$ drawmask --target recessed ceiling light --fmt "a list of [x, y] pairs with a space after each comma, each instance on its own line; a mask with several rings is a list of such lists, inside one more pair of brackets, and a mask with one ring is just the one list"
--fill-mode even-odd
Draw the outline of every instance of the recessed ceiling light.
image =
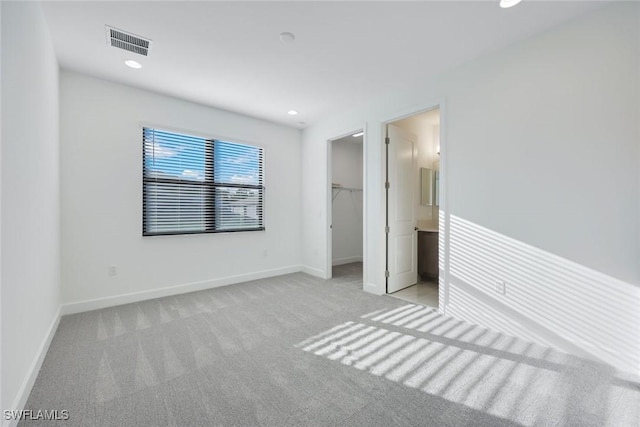
[[361, 131], [361, 132], [356, 133], [351, 136], [355, 137], [358, 137], [363, 135], [365, 133]]
[[505, 8], [509, 8], [514, 6], [521, 2], [523, 0], [501, 0], [500, 3], [500, 7]]
[[138, 62], [134, 60], [126, 60], [125, 63], [128, 66], [135, 69], [139, 69], [142, 68], [142, 65]]
[[298, 113], [298, 112], [294, 110], [290, 110], [289, 112], [288, 110], [288, 114], [294, 116], [292, 115], [297, 115]]
[[295, 34], [294, 34], [290, 32], [284, 32], [280, 34], [280, 40], [284, 43], [292, 43], [295, 39]]

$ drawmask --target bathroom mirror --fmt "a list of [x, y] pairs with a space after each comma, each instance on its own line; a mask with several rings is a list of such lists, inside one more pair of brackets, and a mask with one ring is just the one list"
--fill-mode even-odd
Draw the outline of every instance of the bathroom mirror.
[[433, 171], [428, 168], [420, 168], [421, 196], [420, 201], [421, 205], [426, 206], [431, 206], [433, 202]]

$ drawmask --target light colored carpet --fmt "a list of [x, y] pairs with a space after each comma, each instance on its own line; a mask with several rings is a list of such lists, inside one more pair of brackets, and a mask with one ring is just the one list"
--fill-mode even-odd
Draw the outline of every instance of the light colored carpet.
[[68, 409], [70, 420], [57, 422], [23, 421], [19, 425], [110, 426], [304, 426], [308, 425], [371, 426], [544, 426], [548, 425], [585, 426], [640, 426], [640, 384], [621, 377], [607, 366], [574, 357], [443, 316], [432, 309], [391, 298], [374, 296], [361, 292], [361, 263], [336, 267], [334, 279], [326, 281], [300, 273], [63, 317], [28, 401], [27, 410]]

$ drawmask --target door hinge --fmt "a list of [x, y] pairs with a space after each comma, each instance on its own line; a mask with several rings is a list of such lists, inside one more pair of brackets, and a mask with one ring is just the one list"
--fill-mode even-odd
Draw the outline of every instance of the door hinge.
[[387, 137], [385, 139], [385, 144], [388, 145], [390, 144], [390, 139], [391, 138]]
[[385, 188], [388, 189], [390, 188], [390, 184], [389, 182], [385, 182]]
[[389, 278], [390, 275], [389, 270], [385, 270], [385, 278]]
[[385, 228], [385, 233], [389, 234], [388, 233], [390, 232], [390, 228], [391, 227], [387, 226]]

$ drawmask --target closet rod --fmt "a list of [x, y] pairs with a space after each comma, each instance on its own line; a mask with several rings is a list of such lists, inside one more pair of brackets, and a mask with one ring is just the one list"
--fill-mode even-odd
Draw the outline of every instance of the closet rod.
[[359, 188], [355, 188], [339, 186], [332, 186], [332, 190], [336, 190], [338, 191], [334, 193], [332, 197], [332, 201], [339, 195], [342, 190], [345, 190], [350, 192], [357, 191], [363, 191], [363, 189]]

